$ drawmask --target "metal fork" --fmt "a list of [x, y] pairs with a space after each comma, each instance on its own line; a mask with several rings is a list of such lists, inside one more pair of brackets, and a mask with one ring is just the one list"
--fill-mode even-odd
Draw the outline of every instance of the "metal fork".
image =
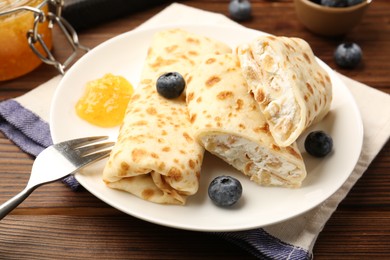
[[113, 146], [114, 142], [99, 142], [109, 138], [106, 136], [97, 136], [95, 137], [87, 137], [65, 141], [50, 146], [41, 152], [36, 158], [33, 164], [31, 174], [28, 182], [25, 188], [18, 194], [0, 206], [0, 220], [15, 208], [22, 202], [38, 187], [44, 184], [53, 182], [73, 174], [82, 168], [90, 164], [106, 157], [109, 155], [111, 149], [107, 149]]

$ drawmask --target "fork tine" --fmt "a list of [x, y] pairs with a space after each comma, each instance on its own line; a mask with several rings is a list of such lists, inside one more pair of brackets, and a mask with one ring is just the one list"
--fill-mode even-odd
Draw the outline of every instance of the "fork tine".
[[88, 165], [89, 163], [94, 162], [98, 160], [102, 159], [110, 155], [111, 150], [106, 150], [99, 152], [90, 154], [86, 156], [82, 157], [79, 163], [78, 168], [80, 168]]
[[93, 137], [86, 137], [70, 140], [58, 143], [58, 144], [55, 145], [66, 146], [70, 148], [75, 148], [92, 143], [108, 139], [108, 136], [95, 136]]
[[101, 150], [105, 148], [111, 147], [116, 143], [112, 142], [106, 142], [104, 143], [100, 143], [91, 145], [83, 146], [77, 149], [80, 153], [81, 156], [86, 155], [94, 152], [97, 151]]

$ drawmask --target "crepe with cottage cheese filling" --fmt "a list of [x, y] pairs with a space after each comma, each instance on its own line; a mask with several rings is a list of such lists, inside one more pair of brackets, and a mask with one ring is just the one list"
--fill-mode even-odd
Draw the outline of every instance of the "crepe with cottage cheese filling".
[[306, 169], [301, 155], [295, 142], [288, 147], [281, 147], [276, 144], [271, 134], [267, 123], [257, 103], [249, 92], [246, 81], [242, 74], [237, 56], [233, 54], [223, 54], [219, 55], [208, 55], [202, 63], [190, 75], [187, 87], [187, 103], [191, 121], [194, 131], [194, 137], [211, 153], [219, 157], [249, 177], [252, 181], [265, 186], [278, 186], [295, 188], [300, 187], [306, 176]]
[[294, 142], [307, 127], [323, 119], [328, 112], [330, 108], [332, 97], [332, 86], [330, 78], [328, 74], [318, 63], [308, 43], [302, 39], [296, 38], [268, 36], [262, 36], [257, 38], [249, 43], [238, 46], [237, 51], [244, 76], [269, 125], [272, 134], [277, 144], [281, 146], [287, 146]]
[[111, 153], [103, 173], [103, 179], [109, 187], [126, 191], [148, 201], [164, 204], [185, 204], [187, 196], [195, 194], [198, 189], [200, 171], [204, 153], [204, 149], [192, 136], [185, 98], [185, 93], [175, 99], [167, 99], [159, 95], [156, 90], [156, 80], [162, 74], [168, 72], [178, 72], [185, 77], [189, 72], [193, 70], [201, 57], [207, 53], [216, 53], [231, 52], [230, 47], [218, 41], [179, 29], [170, 29], [156, 33], [153, 38], [142, 73], [140, 82], [129, 103], [124, 120], [121, 126], [118, 139]]

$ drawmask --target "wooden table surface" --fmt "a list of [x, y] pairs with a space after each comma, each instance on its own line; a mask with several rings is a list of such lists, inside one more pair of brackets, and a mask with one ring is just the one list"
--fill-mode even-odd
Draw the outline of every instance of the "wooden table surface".
[[[129, 216], [105, 204], [86, 191], [74, 192], [59, 181], [39, 188], [31, 196], [9, 215], [0, 222], [0, 259], [196, 259], [253, 259], [252, 255], [238, 247], [209, 234], [174, 229], [156, 225]], [[252, 2], [254, 19], [241, 23], [245, 26], [278, 35], [295, 36], [303, 38], [309, 42], [315, 54], [330, 66], [343, 74], [379, 90], [390, 93], [390, 0], [375, 0], [358, 27], [342, 38], [327, 38], [315, 35], [305, 29], [296, 18], [292, 1], [273, 1], [257, 0]], [[388, 142], [330, 219], [319, 236], [314, 249], [314, 259], [390, 259], [390, 146]], [[4, 202], [23, 188], [30, 173], [33, 158], [23, 152], [0, 133], [0, 203]], [[114, 36], [133, 29], [163, 9], [166, 5], [161, 5], [132, 14], [80, 32], [79, 38], [83, 44], [92, 47]], [[56, 70], [44, 64], [29, 75], [10, 81], [0, 83], [0, 92], [1, 100], [16, 97], [23, 94], [56, 75]], [[363, 63], [357, 68], [352, 70], [339, 69], [333, 59], [334, 48], [343, 40], [354, 41], [360, 45], [364, 53]], [[228, 1], [216, 0], [206, 1], [181, 1], [187, 5], [221, 13], [228, 15]], [[65, 42], [55, 37], [55, 54], [65, 58], [68, 50]]]

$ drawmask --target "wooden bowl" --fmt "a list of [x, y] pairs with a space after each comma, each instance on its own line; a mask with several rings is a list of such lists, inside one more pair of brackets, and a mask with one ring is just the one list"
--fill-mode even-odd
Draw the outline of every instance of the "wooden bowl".
[[331, 7], [325, 6], [312, 2], [309, 0], [294, 0], [295, 8], [298, 19], [301, 21], [303, 25], [311, 31], [317, 34], [327, 36], [336, 36], [346, 34], [356, 26], [361, 20], [365, 12], [371, 3], [371, 0], [365, 0], [361, 3], [353, 6], [345, 7]]

